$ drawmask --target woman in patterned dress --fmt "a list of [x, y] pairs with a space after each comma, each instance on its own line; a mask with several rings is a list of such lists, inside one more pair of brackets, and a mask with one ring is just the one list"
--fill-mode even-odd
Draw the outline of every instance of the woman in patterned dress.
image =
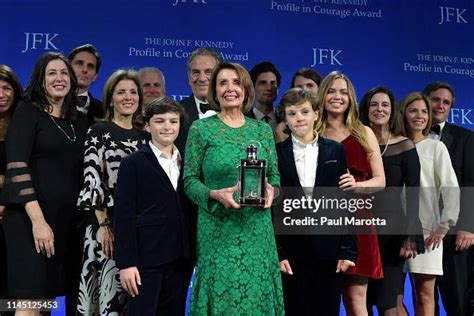
[[[186, 148], [184, 175], [185, 192], [198, 206], [197, 259], [196, 272], [190, 307], [190, 315], [284, 315], [280, 272], [271, 217], [269, 209], [273, 199], [274, 186], [279, 186], [279, 177], [275, 147], [271, 128], [268, 124], [244, 116], [243, 112], [248, 111], [253, 103], [254, 96], [253, 85], [249, 76], [243, 67], [237, 64], [224, 62], [216, 66], [211, 78], [208, 99], [219, 114], [196, 121], [191, 126]], [[252, 140], [258, 140], [261, 145], [257, 158], [266, 160], [267, 166], [266, 202], [264, 208], [250, 207], [240, 207], [232, 197], [237, 190], [237, 167], [241, 159], [246, 157], [244, 147]]]
[[141, 122], [142, 104], [142, 94], [136, 72], [129, 70], [118, 70], [110, 76], [105, 85], [103, 95], [103, 103], [107, 110], [106, 121], [93, 125], [89, 130], [86, 138], [84, 158], [84, 182], [77, 204], [79, 209], [89, 212], [84, 244], [83, 265], [80, 281], [78, 305], [78, 312], [82, 315], [118, 315], [123, 314], [126, 301], [126, 293], [121, 290], [118, 270], [113, 259], [113, 230], [111, 221], [114, 202], [114, 191], [121, 159], [127, 155], [138, 150], [145, 140]]

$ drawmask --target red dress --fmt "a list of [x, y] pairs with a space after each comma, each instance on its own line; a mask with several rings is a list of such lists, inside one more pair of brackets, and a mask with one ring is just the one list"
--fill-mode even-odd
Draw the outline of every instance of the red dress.
[[[346, 274], [350, 274], [359, 275], [375, 279], [383, 278], [382, 264], [375, 227], [369, 227], [370, 234], [357, 234], [358, 255], [355, 267], [349, 268], [346, 272]], [[350, 135], [341, 142], [343, 144], [347, 162], [347, 166], [350, 172], [354, 177], [357, 182], [364, 181], [372, 177], [370, 164], [367, 158], [367, 154], [362, 146], [354, 136]], [[370, 218], [373, 216], [371, 211], [366, 209], [361, 209], [356, 212], [356, 218]]]

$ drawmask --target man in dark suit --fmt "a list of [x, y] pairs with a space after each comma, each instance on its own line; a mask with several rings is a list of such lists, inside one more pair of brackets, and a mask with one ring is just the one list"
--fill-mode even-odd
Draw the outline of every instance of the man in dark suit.
[[[472, 192], [474, 185], [474, 166], [471, 161], [474, 156], [474, 134], [467, 129], [448, 123], [447, 119], [455, 98], [454, 89], [446, 82], [433, 82], [425, 87], [423, 93], [432, 101], [432, 113], [433, 121], [432, 130], [429, 135], [430, 138], [441, 140], [448, 149], [461, 191], [461, 200], [459, 217], [456, 226], [451, 228], [443, 241], [443, 267], [444, 275], [436, 280], [442, 297], [444, 306], [448, 316], [457, 316], [472, 315], [468, 308], [468, 291], [472, 268], [470, 260], [469, 249], [474, 243], [474, 216]], [[437, 314], [439, 314], [439, 306], [437, 305]]]
[[255, 88], [255, 105], [247, 114], [247, 116], [258, 120], [263, 120], [272, 126], [272, 129], [275, 130], [277, 124], [281, 121], [277, 115], [273, 106], [278, 94], [278, 89], [281, 83], [281, 75], [275, 65], [268, 61], [264, 61], [254, 66], [249, 72]]
[[183, 192], [182, 173], [182, 161], [179, 151], [173, 143], [179, 132], [180, 121], [184, 113], [182, 107], [175, 101], [166, 97], [152, 102], [145, 111], [146, 131], [151, 134], [151, 141], [136, 152], [124, 158], [121, 163], [118, 175], [114, 209], [114, 231], [117, 266], [120, 270], [120, 278], [122, 286], [129, 295], [129, 315], [184, 315], [187, 291], [193, 267], [189, 260], [189, 230], [187, 202]]
[[[316, 226], [312, 234], [300, 235], [277, 235], [277, 243], [280, 262], [280, 270], [284, 273], [283, 280], [285, 303], [285, 310], [287, 315], [324, 315], [333, 316], [339, 314], [341, 292], [343, 284], [342, 273], [350, 266], [354, 265], [357, 255], [357, 245], [355, 235], [350, 235], [348, 230], [344, 229], [332, 235], [323, 235]], [[291, 190], [293, 195], [300, 191], [299, 196], [307, 195], [310, 189], [312, 199], [326, 194], [318, 191], [324, 188], [335, 188], [325, 192], [333, 194], [336, 189], [339, 197], [340, 177], [346, 173], [346, 160], [343, 145], [314, 134], [313, 129], [318, 116], [316, 101], [313, 95], [297, 88], [285, 93], [280, 102], [279, 109], [291, 133], [287, 140], [276, 144], [282, 191]]]
[[97, 78], [102, 61], [100, 55], [95, 47], [90, 44], [85, 44], [75, 48], [69, 53], [68, 58], [71, 63], [78, 82], [78, 89], [77, 93], [79, 102], [77, 106], [78, 110], [86, 114], [90, 125], [94, 124], [96, 120], [104, 118], [105, 114], [105, 109], [101, 101], [93, 97], [89, 90], [90, 87]]
[[209, 48], [202, 47], [192, 52], [189, 56], [187, 62], [187, 71], [189, 84], [193, 93], [187, 98], [181, 101], [185, 111], [186, 117], [181, 127], [179, 135], [176, 141], [176, 145], [183, 155], [184, 151], [189, 129], [192, 123], [196, 120], [213, 115], [213, 114], [217, 113], [211, 109], [207, 100], [207, 96], [211, 74], [213, 69], [218, 63], [222, 61], [221, 55], [216, 51]]

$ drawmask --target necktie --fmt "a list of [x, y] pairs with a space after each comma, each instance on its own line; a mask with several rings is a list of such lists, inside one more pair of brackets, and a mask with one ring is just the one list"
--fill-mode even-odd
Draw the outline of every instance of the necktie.
[[200, 110], [202, 114], [205, 114], [207, 111], [212, 110], [212, 109], [208, 103], [201, 103], [200, 101], [199, 106]]
[[431, 132], [436, 133], [434, 134], [440, 135], [441, 129], [440, 125], [436, 124], [435, 124], [431, 127], [430, 131], [431, 129]]
[[88, 97], [86, 96], [79, 96], [77, 97], [78, 99], [78, 106], [81, 107], [85, 107], [85, 106], [87, 103]]
[[264, 115], [266, 116], [263, 116], [262, 120], [263, 120], [267, 123], [268, 123], [272, 120], [271, 119], [268, 115]]

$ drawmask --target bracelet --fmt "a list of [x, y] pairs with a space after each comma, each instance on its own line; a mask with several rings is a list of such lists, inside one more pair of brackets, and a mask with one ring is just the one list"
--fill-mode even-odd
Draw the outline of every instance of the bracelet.
[[109, 227], [110, 225], [110, 221], [107, 217], [104, 221], [99, 224], [100, 227]]

